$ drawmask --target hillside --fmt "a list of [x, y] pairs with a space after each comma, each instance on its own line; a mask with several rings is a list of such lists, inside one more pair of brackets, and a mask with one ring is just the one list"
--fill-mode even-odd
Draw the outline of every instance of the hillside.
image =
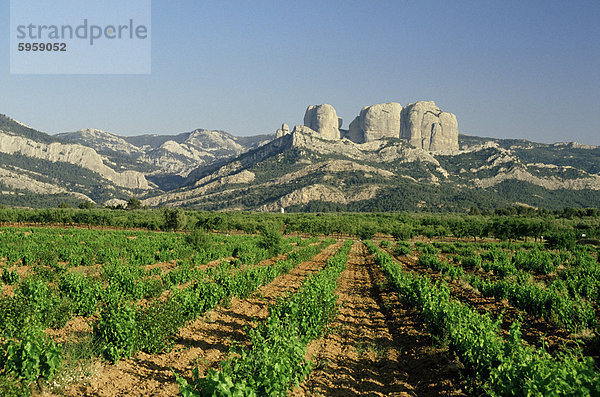
[[61, 201], [84, 201], [102, 202], [116, 197], [123, 198], [135, 195], [142, 195], [155, 188], [142, 173], [129, 169], [119, 169], [109, 166], [94, 149], [78, 144], [71, 144], [66, 141], [33, 129], [17, 121], [5, 116], [0, 116], [0, 178], [1, 204], [33, 206], [54, 205]]
[[600, 165], [600, 149], [572, 144], [545, 145], [524, 141], [499, 140], [459, 135], [460, 150], [449, 152], [431, 152], [416, 148], [401, 139], [386, 138], [364, 143], [355, 143], [348, 139], [330, 140], [307, 128], [298, 128], [268, 144], [231, 160], [203, 167], [190, 174], [186, 187], [147, 199], [144, 203], [151, 206], [165, 205], [184, 206], [209, 210], [239, 210], [278, 211], [283, 208], [289, 211], [388, 211], [409, 210], [464, 211], [473, 206], [481, 208], [496, 208], [517, 203], [550, 208], [599, 206], [600, 200], [600, 177], [597, 173]]
[[125, 137], [95, 129], [86, 129], [53, 136], [34, 129], [5, 115], [0, 115], [0, 190], [2, 194], [0, 204], [23, 206], [50, 206], [65, 202], [77, 203], [81, 201], [89, 201], [101, 204], [108, 202], [115, 203], [134, 196], [141, 197], [158, 194], [171, 189], [180, 187], [190, 172], [200, 166], [237, 155], [269, 141], [272, 136], [235, 137], [223, 131], [212, 131], [200, 129], [191, 132], [175, 135], [149, 135], [134, 137]]

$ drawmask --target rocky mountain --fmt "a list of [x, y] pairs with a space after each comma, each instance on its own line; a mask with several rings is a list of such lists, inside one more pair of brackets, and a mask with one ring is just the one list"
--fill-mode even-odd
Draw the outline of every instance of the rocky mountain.
[[272, 136], [236, 137], [225, 132], [200, 129], [177, 135], [146, 135], [126, 137], [98, 130], [84, 130], [51, 136], [35, 130], [5, 116], [0, 117], [0, 204], [41, 206], [62, 201], [92, 200], [98, 203], [116, 203], [135, 195], [147, 206], [182, 206], [207, 210], [302, 211], [393, 211], [404, 210], [463, 211], [471, 207], [492, 208], [521, 204], [550, 208], [600, 206], [600, 148], [572, 143], [541, 144], [524, 140], [485, 138], [459, 134], [457, 118], [428, 100], [404, 105], [393, 102], [364, 106], [346, 130], [333, 105], [310, 105], [305, 111], [304, 124], [290, 129], [285, 122]]
[[130, 169], [122, 170], [110, 167], [94, 149], [78, 144], [74, 144], [38, 131], [4, 115], [0, 115], [0, 189], [3, 204], [30, 205], [53, 203], [57, 200], [101, 201], [116, 196], [126, 197], [134, 195], [143, 195], [156, 188], [141, 173]]
[[338, 117], [334, 108], [328, 104], [324, 104], [320, 105], [312, 105], [307, 108], [304, 118], [304, 125], [309, 128], [319, 133], [321, 137], [328, 139], [340, 139], [340, 128], [342, 124], [342, 119]]
[[5, 115], [0, 115], [0, 190], [2, 194], [0, 204], [21, 205], [54, 205], [62, 201], [86, 200], [101, 204], [114, 199], [126, 199], [133, 196], [141, 197], [160, 193], [173, 187], [178, 187], [187, 175], [198, 166], [236, 155], [269, 141], [272, 136], [236, 137], [222, 131], [197, 130], [179, 135], [150, 135], [135, 137], [125, 137], [95, 129], [88, 129], [52, 136], [36, 130]]
[[550, 208], [567, 206], [600, 206], [600, 149], [575, 143], [547, 145], [525, 141], [473, 137], [459, 134], [455, 115], [441, 111], [433, 102], [418, 102], [404, 107], [395, 103], [380, 104], [364, 107], [346, 131], [340, 128], [342, 123], [331, 105], [308, 106], [303, 123], [290, 131], [285, 123], [278, 130], [274, 141], [229, 160], [202, 167], [190, 174], [184, 187], [144, 200], [148, 206], [172, 205], [215, 210], [242, 210], [277, 211], [281, 209], [309, 211], [314, 210], [387, 211], [404, 210], [464, 210], [473, 206], [491, 208], [519, 203]]
[[134, 169], [144, 173], [162, 187], [160, 181], [164, 180], [166, 176], [185, 177], [193, 170], [202, 165], [208, 164], [220, 159], [238, 155], [248, 150], [259, 146], [271, 140], [274, 136], [264, 135], [245, 137], [237, 137], [222, 131], [199, 129], [189, 132], [176, 135], [147, 135], [124, 137], [100, 130], [87, 129], [78, 131], [56, 135], [61, 139], [90, 147], [106, 157], [109, 162], [115, 166], [121, 168]]
[[273, 139], [273, 135], [261, 135], [246, 137], [237, 137], [223, 131], [219, 131], [200, 129], [176, 135], [160, 135], [156, 134], [124, 137], [99, 130], [87, 129], [69, 133], [57, 134], [61, 139], [91, 147], [103, 156], [107, 163], [118, 169], [124, 169], [135, 170], [141, 173], [160, 190], [170, 190], [181, 186], [187, 176], [200, 166], [210, 164], [216, 161], [235, 156], [261, 145]]

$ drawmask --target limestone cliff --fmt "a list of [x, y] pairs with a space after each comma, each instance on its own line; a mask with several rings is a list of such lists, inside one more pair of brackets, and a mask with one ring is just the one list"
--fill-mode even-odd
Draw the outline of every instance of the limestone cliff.
[[281, 128], [276, 131], [276, 136], [274, 137], [278, 138], [282, 137], [282, 136], [290, 134], [290, 130], [288, 125], [285, 123], [283, 123], [281, 127]]
[[143, 174], [135, 171], [126, 171], [119, 173], [104, 164], [101, 156], [93, 149], [78, 144], [46, 143], [38, 142], [24, 137], [3, 132], [0, 132], [0, 153], [13, 154], [19, 154], [25, 156], [55, 162], [63, 162], [72, 164], [95, 172], [105, 179], [120, 187], [131, 189], [149, 189], [149, 184]]

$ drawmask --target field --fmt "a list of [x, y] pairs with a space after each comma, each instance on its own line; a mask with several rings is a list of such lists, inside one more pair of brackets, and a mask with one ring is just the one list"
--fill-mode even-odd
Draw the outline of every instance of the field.
[[18, 226], [0, 228], [0, 343], [0, 395], [80, 396], [251, 395], [421, 396], [426, 395], [600, 395], [598, 327], [600, 292], [598, 249], [593, 245], [574, 244], [565, 249], [536, 238], [510, 239], [440, 236], [378, 234], [373, 236], [282, 234], [280, 228], [266, 223], [255, 233], [216, 233], [198, 229], [178, 232]]

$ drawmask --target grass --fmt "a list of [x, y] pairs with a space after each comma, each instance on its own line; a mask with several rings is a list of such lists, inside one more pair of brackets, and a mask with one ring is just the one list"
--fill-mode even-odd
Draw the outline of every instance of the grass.
[[96, 373], [100, 359], [100, 354], [98, 348], [93, 341], [92, 333], [82, 335], [78, 340], [68, 342], [63, 344], [62, 357], [62, 367], [56, 377], [50, 381], [44, 383], [43, 388], [55, 394], [62, 395], [70, 384], [89, 385], [89, 381]]
[[382, 344], [375, 342], [368, 341], [364, 342], [363, 341], [359, 341], [356, 346], [356, 351], [360, 358], [367, 353], [373, 353], [376, 357], [381, 358], [385, 356], [387, 349]]

